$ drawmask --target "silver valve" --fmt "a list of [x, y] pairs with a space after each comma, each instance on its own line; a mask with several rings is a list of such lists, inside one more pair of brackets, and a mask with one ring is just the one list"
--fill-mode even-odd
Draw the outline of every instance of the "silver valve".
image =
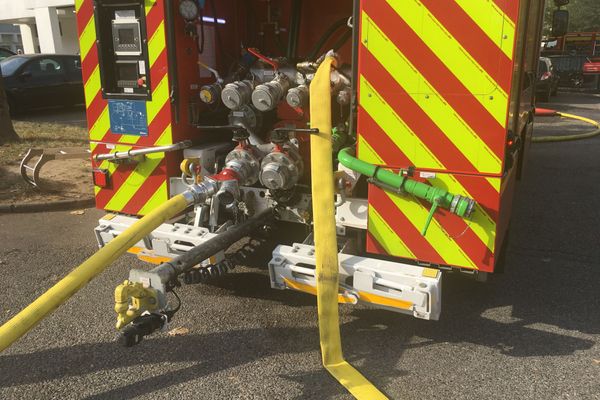
[[226, 107], [232, 110], [239, 110], [251, 102], [252, 92], [254, 88], [254, 84], [248, 80], [238, 81], [226, 85], [221, 94], [221, 99]]
[[275, 79], [268, 83], [257, 86], [252, 95], [252, 101], [255, 108], [263, 112], [274, 110], [277, 106], [284, 98], [289, 88], [290, 84], [288, 78], [284, 75], [280, 74]]
[[303, 108], [308, 106], [309, 98], [309, 88], [305, 85], [300, 85], [299, 87], [293, 88], [289, 90], [287, 95], [286, 100], [289, 106], [293, 108]]

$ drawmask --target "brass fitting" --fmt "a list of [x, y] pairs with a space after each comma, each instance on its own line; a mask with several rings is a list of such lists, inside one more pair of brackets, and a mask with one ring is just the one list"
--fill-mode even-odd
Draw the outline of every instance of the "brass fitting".
[[115, 289], [115, 310], [117, 314], [117, 321], [116, 328], [121, 329], [140, 316], [147, 311], [153, 311], [157, 309], [159, 304], [156, 290], [151, 288], [145, 288], [142, 283], [138, 282], [134, 283], [127, 280]]

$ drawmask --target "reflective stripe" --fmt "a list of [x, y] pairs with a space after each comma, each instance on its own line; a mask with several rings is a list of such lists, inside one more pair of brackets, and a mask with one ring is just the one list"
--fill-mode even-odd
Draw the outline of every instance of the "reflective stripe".
[[508, 95], [462, 46], [426, 8], [419, 0], [406, 0], [401, 2], [390, 0], [385, 0], [421, 39], [434, 54], [448, 67], [461, 83], [465, 86], [503, 127], [506, 123], [508, 108]]
[[[368, 15], [363, 14], [363, 37], [369, 39], [366, 47], [381, 64], [427, 115], [457, 147], [469, 161], [480, 172], [497, 173], [501, 168], [501, 161], [479, 136], [435, 89], [415, 67], [385, 35]], [[415, 160], [415, 164], [423, 168], [438, 168], [442, 164], [438, 161], [422, 164], [423, 160]], [[361, 76], [361, 105], [366, 108], [363, 102], [371, 100], [363, 95], [364, 90], [375, 91], [367, 81], [367, 89], [362, 88], [364, 76]], [[419, 146], [418, 150], [426, 148], [413, 132]], [[391, 140], [396, 140], [397, 130], [383, 129], [389, 132], [395, 132]], [[402, 122], [403, 127], [409, 128]], [[431, 154], [431, 158], [436, 158]], [[426, 95], [422, 93], [431, 93]], [[401, 119], [396, 115], [397, 119]]]
[[144, 161], [138, 164], [133, 172], [120, 187], [107, 204], [105, 208], [108, 209], [118, 211], [122, 210], [143, 184], [146, 179], [151, 175], [164, 158], [164, 154], [160, 153], [158, 154], [151, 154], [147, 155]]
[[491, 0], [454, 0], [486, 34], [511, 60], [513, 59], [514, 41], [516, 29], [515, 25], [507, 15]]
[[171, 144], [172, 140], [172, 128], [170, 124], [168, 126], [163, 132], [159, 138], [155, 143], [156, 146], [161, 146]]
[[81, 60], [84, 60], [87, 56], [89, 52], [96, 40], [95, 19], [92, 15], [92, 17], [84, 29], [79, 39]]
[[165, 105], [170, 99], [169, 87], [168, 80], [168, 75], [165, 75], [164, 77], [156, 87], [152, 94], [152, 101], [147, 103], [147, 114], [148, 124], [150, 125]]
[[379, 212], [375, 209], [374, 205], [370, 205], [368, 213], [369, 217], [369, 222], [368, 231], [383, 249], [390, 255], [401, 255], [408, 258], [416, 258], [415, 254], [410, 250], [398, 235], [386, 222]]
[[96, 121], [90, 130], [90, 140], [95, 141], [101, 141], [109, 130], [110, 128], [110, 121], [108, 107], [107, 105], [102, 112], [100, 116]]
[[[447, 264], [452, 265], [457, 265], [477, 269], [477, 265], [472, 261], [462, 249], [447, 233], [435, 218], [432, 221], [425, 238], [437, 251]], [[430, 210], [426, 208], [413, 197], [403, 196], [391, 194], [386, 192], [387, 195], [410, 221], [416, 229], [421, 230], [425, 224]]]
[[148, 45], [148, 49], [150, 66], [152, 67], [162, 52], [166, 48], [165, 35], [165, 31], [164, 22], [161, 22], [156, 31], [149, 40]]
[[81, 7], [86, 0], [75, 0], [75, 9], [77, 13]]
[[99, 67], [97, 64], [88, 80], [85, 84], [84, 89], [85, 94], [86, 108], [90, 108], [89, 107], [96, 96], [101, 89], [101, 84]]
[[[360, 104], [364, 109], [378, 124], [388, 135], [393, 142], [401, 149], [411, 149], [404, 152], [411, 160], [414, 165], [418, 165], [423, 168], [436, 169], [444, 169], [443, 165], [435, 156], [424, 144], [417, 135], [413, 132], [370, 84], [364, 76], [360, 76]], [[401, 69], [400, 64], [397, 68]], [[393, 132], [393, 136], [389, 134]]]
[[139, 212], [140, 215], [146, 215], [157, 207], [164, 202], [168, 198], [168, 194], [167, 190], [168, 190], [166, 181], [164, 181], [158, 189], [141, 209]]
[[[478, 203], [469, 227], [481, 241], [484, 244], [492, 251], [495, 247], [496, 223]], [[429, 180], [432, 185], [446, 188], [449, 192], [471, 198], [474, 198], [453, 175], [440, 173], [434, 178]], [[366, 142], [362, 136], [359, 136], [360, 159], [378, 165], [386, 165], [385, 161], [380, 157], [370, 144]], [[385, 248], [386, 238], [378, 242]], [[416, 226], [420, 232], [423, 226]], [[436, 250], [437, 247], [431, 243]], [[495, 179], [500, 181], [500, 177]], [[393, 255], [399, 253], [389, 253]]]

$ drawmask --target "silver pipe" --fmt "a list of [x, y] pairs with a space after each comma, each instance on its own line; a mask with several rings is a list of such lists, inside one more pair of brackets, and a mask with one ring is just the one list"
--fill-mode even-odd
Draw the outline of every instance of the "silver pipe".
[[133, 158], [137, 156], [158, 153], [167, 152], [171, 152], [185, 149], [190, 147], [193, 145], [192, 141], [184, 141], [172, 145], [157, 147], [141, 149], [132, 150], [121, 152], [110, 153], [104, 154], [99, 154], [94, 157], [95, 161], [114, 160], [123, 160]]

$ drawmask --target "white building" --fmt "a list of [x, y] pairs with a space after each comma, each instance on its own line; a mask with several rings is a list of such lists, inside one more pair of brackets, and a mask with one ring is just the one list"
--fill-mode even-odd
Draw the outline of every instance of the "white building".
[[74, 4], [74, 0], [0, 0], [0, 24], [14, 24], [20, 28], [21, 37], [24, 53], [50, 53], [73, 54], [79, 53], [79, 48]]

